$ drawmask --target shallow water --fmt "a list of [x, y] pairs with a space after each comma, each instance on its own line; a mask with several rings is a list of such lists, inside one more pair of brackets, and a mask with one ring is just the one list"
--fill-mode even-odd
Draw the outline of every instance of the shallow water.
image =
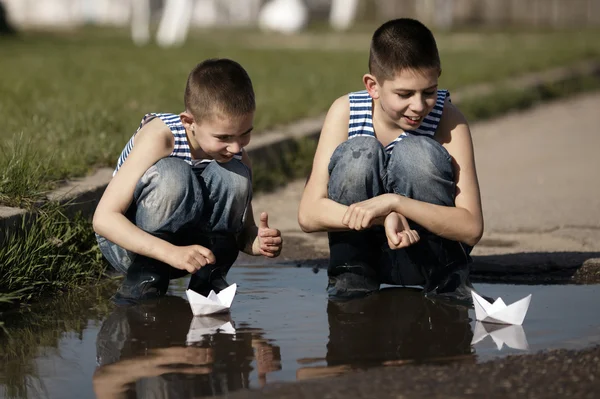
[[54, 340], [21, 339], [26, 348], [19, 348], [31, 356], [5, 356], [0, 373], [0, 396], [66, 398], [116, 397], [126, 392], [132, 396], [163, 398], [213, 396], [244, 388], [254, 388], [278, 381], [292, 381], [342, 373], [352, 369], [420, 362], [479, 362], [507, 355], [556, 348], [581, 348], [600, 341], [600, 286], [544, 286], [475, 284], [479, 292], [492, 297], [501, 296], [508, 304], [533, 292], [532, 302], [523, 327], [500, 330], [472, 345], [474, 334], [484, 330], [474, 322], [474, 310], [427, 300], [416, 289], [388, 287], [369, 297], [348, 302], [328, 302], [325, 292], [326, 272], [303, 267], [237, 266], [230, 272], [228, 280], [239, 284], [230, 316], [193, 318], [185, 296], [186, 280], [174, 282], [167, 298], [131, 307], [104, 306], [107, 299], [59, 303], [51, 314], [53, 330], [34, 332], [39, 335], [57, 335]]

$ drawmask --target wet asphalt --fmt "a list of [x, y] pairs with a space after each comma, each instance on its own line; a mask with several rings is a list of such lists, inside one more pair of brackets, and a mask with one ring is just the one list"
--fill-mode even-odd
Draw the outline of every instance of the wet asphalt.
[[352, 370], [340, 376], [291, 383], [270, 385], [261, 390], [249, 391], [240, 391], [227, 396], [232, 399], [255, 398], [278, 398], [282, 399], [317, 398], [396, 398], [465, 398], [474, 397], [499, 398], [600, 398], [600, 345], [584, 350], [578, 351], [558, 350], [530, 355], [512, 356], [502, 359], [478, 364], [474, 364], [472, 359], [468, 359], [468, 363], [454, 362], [447, 365], [422, 365], [408, 364], [362, 371]]

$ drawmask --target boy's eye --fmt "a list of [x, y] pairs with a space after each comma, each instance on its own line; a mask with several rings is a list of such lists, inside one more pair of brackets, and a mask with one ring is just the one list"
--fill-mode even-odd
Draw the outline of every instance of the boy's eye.
[[428, 92], [423, 92], [424, 95], [429, 96], [434, 96], [432, 95], [437, 94], [437, 91], [426, 91]]

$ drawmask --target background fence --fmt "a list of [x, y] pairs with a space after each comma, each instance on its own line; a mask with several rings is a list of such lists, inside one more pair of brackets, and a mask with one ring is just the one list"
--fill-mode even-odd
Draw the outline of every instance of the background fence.
[[414, 17], [437, 27], [466, 26], [481, 26], [486, 25], [501, 26], [564, 27], [600, 26], [600, 0], [367, 0], [362, 7], [373, 7], [377, 20], [384, 20], [402, 16], [407, 17]]

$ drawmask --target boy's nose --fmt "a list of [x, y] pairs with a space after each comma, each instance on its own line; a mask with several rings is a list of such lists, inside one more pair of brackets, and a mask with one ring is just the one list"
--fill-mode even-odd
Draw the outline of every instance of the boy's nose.
[[234, 142], [229, 145], [228, 150], [230, 153], [235, 154], [239, 153], [241, 151], [242, 147], [239, 142]]
[[412, 99], [410, 106], [410, 109], [414, 112], [419, 113], [423, 111], [426, 107], [426, 105], [425, 100], [423, 96], [415, 95]]

